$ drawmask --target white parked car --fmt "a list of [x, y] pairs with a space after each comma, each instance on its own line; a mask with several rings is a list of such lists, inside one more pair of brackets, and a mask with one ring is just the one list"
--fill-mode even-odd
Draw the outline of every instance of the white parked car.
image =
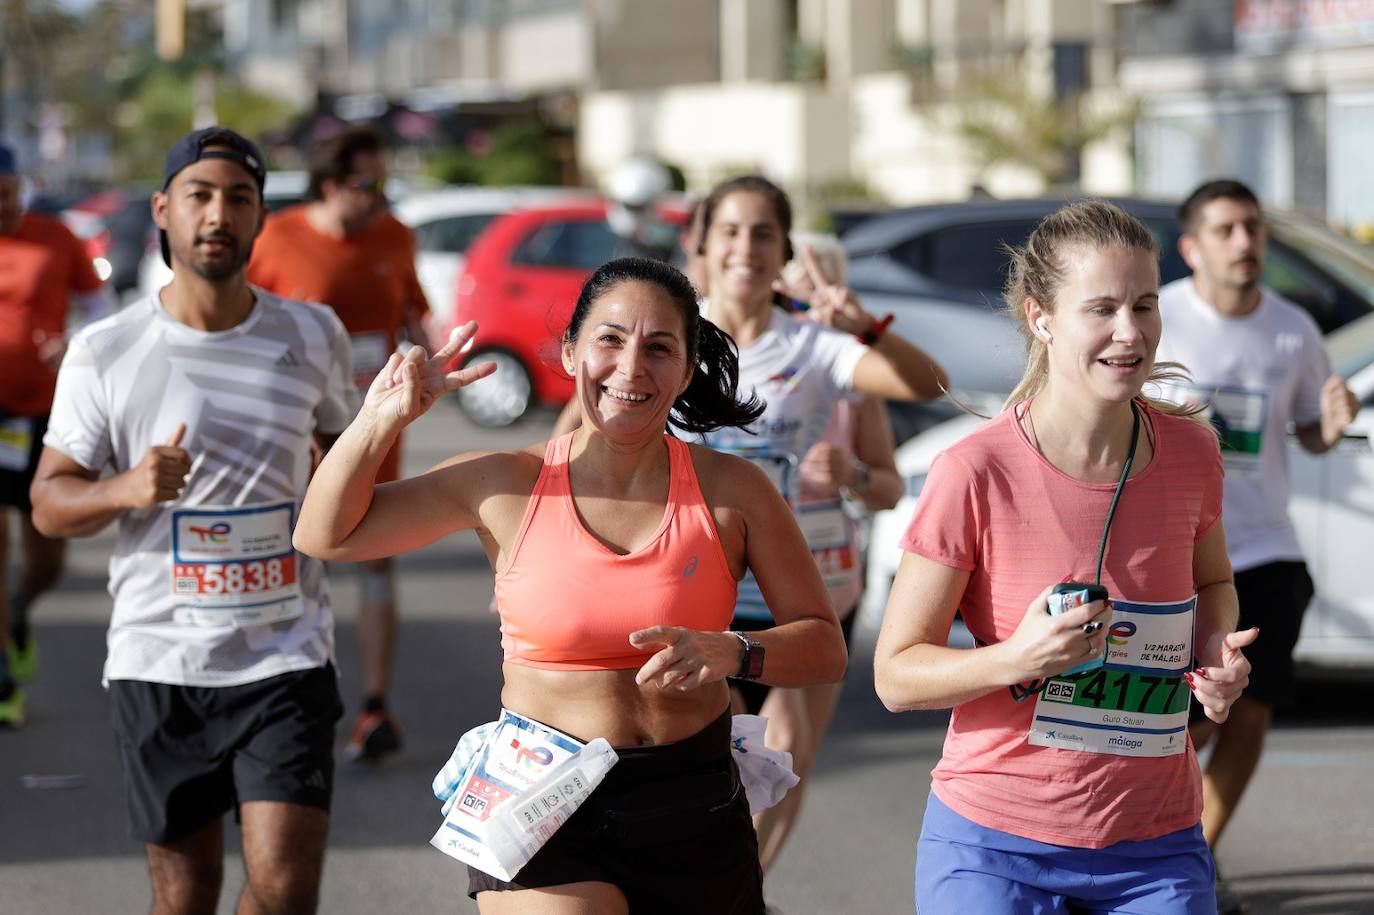
[[[1374, 671], [1374, 566], [1369, 559], [1374, 537], [1374, 449], [1370, 449], [1374, 426], [1374, 315], [1367, 315], [1326, 336], [1325, 343], [1335, 371], [1345, 378], [1363, 406], [1341, 443], [1325, 455], [1311, 455], [1290, 435], [1288, 444], [1292, 487], [1291, 516], [1317, 592], [1306, 614], [1294, 655], [1301, 664], [1324, 668], [1359, 668]], [[868, 626], [877, 626], [902, 554], [897, 544], [908, 523], [934, 457], [979, 427], [985, 421], [974, 415], [959, 415], [916, 436], [896, 450], [897, 466], [906, 483], [906, 492], [897, 506], [874, 517], [867, 566], [867, 589], [862, 613]]]

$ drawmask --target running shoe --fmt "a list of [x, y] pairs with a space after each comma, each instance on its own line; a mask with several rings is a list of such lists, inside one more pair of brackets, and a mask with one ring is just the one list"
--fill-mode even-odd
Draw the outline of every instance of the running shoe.
[[385, 711], [369, 711], [361, 713], [354, 723], [350, 736], [344, 750], [344, 757], [351, 762], [374, 762], [399, 751], [402, 745], [399, 726]]
[[11, 674], [18, 683], [25, 683], [31, 681], [36, 670], [38, 655], [34, 638], [30, 634], [23, 649], [18, 647], [14, 638], [8, 641], [6, 647], [8, 666]]
[[0, 727], [6, 727], [16, 729], [22, 727], [25, 721], [24, 700], [24, 692], [16, 686], [12, 686], [7, 697], [0, 701]]

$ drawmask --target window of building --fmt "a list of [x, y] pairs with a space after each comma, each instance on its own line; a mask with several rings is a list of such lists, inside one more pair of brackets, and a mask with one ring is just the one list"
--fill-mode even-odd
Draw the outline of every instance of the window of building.
[[1328, 102], [1328, 151], [1327, 220], [1334, 225], [1355, 233], [1366, 241], [1374, 237], [1374, 170], [1370, 166], [1370, 151], [1374, 149], [1374, 93], [1351, 93], [1331, 96]]
[[1202, 181], [1224, 175], [1237, 178], [1249, 185], [1266, 205], [1292, 207], [1294, 193], [1291, 103], [1279, 96], [1258, 96], [1168, 100], [1149, 104], [1137, 123], [1138, 186], [1146, 196], [1181, 199]]

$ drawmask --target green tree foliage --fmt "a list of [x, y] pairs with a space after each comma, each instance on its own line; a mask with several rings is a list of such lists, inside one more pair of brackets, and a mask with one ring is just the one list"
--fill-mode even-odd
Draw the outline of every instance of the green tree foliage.
[[208, 9], [191, 10], [186, 22], [187, 54], [176, 62], [161, 61], [152, 53], [154, 4], [145, 0], [99, 0], [75, 15], [53, 0], [0, 0], [0, 48], [11, 60], [0, 60], [13, 87], [33, 103], [60, 102], [69, 133], [106, 135], [110, 140], [112, 177], [119, 181], [158, 178], [166, 148], [193, 126], [193, 95], [198, 73], [214, 74], [216, 119], [254, 137], [287, 124], [293, 110], [282, 101], [247, 90], [225, 77], [216, 18]]
[[945, 112], [950, 125], [963, 140], [983, 169], [1000, 164], [1017, 165], [1037, 172], [1051, 187], [1076, 181], [1084, 147], [1135, 121], [1136, 106], [1123, 103], [1112, 110], [1090, 110], [1079, 95], [1058, 99], [1033, 94], [1021, 79], [1009, 78], [1009, 74], [1000, 74], [971, 83], [954, 96]]
[[562, 171], [554, 147], [556, 140], [547, 126], [537, 118], [528, 117], [508, 121], [492, 130], [487, 141], [476, 149], [453, 148], [434, 157], [427, 163], [426, 172], [431, 176], [447, 183], [497, 186], [520, 185], [559, 185], [562, 180]]
[[[193, 128], [194, 83], [197, 78], [207, 79], [185, 65], [170, 65], [159, 62], [150, 64], [136, 81], [132, 94], [120, 106], [114, 130], [114, 151], [116, 171], [123, 179], [151, 179], [159, 177], [165, 152], [175, 140]], [[283, 101], [253, 91], [217, 76], [209, 68], [199, 71], [215, 81], [214, 102], [216, 120], [251, 138], [259, 138], [265, 132], [288, 125], [293, 113], [292, 107]]]

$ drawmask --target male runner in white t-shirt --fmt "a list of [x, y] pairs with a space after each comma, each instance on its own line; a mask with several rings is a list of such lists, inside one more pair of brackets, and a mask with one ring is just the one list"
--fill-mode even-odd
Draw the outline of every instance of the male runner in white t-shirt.
[[[1191, 372], [1192, 385], [1174, 385], [1171, 397], [1209, 403], [1209, 415], [1221, 435], [1225, 473], [1223, 523], [1240, 602], [1240, 630], [1257, 625], [1261, 635], [1247, 653], [1253, 667], [1248, 686], [1222, 725], [1196, 715], [1190, 731], [1197, 749], [1216, 741], [1204, 778], [1203, 826], [1207, 841], [1214, 849], [1258, 763], [1274, 707], [1288, 699], [1293, 677], [1292, 653], [1313, 588], [1288, 515], [1289, 481], [1286, 454], [1287, 430], [1292, 424], [1303, 448], [1318, 455], [1334, 447], [1358, 410], [1358, 401], [1340, 377], [1333, 375], [1317, 325], [1305, 311], [1260, 284], [1267, 236], [1259, 201], [1246, 186], [1234, 180], [1216, 180], [1197, 188], [1180, 207], [1180, 252], [1194, 273], [1161, 289], [1160, 306], [1164, 329], [1156, 360], [1181, 362]], [[1244, 910], [1224, 887], [1218, 894], [1220, 912]]]
[[326, 448], [355, 414], [348, 338], [336, 316], [326, 308], [281, 299], [246, 284], [245, 267], [264, 218], [262, 159], [253, 144], [225, 128], [208, 128], [185, 136], [168, 152], [163, 188], [151, 202], [174, 279], [161, 291], [86, 329], [73, 340], [63, 363], [32, 493], [34, 524], [49, 537], [89, 536], [117, 520], [118, 538], [110, 564], [112, 609], [105, 674], [122, 764], [131, 834], [145, 843], [155, 912], [215, 911], [223, 870], [222, 818], [232, 809], [239, 815], [247, 880], [238, 911], [313, 912], [317, 904], [332, 789], [334, 727], [342, 711], [333, 665], [332, 613], [322, 565], [291, 548], [292, 528], [311, 472], [311, 434]]

